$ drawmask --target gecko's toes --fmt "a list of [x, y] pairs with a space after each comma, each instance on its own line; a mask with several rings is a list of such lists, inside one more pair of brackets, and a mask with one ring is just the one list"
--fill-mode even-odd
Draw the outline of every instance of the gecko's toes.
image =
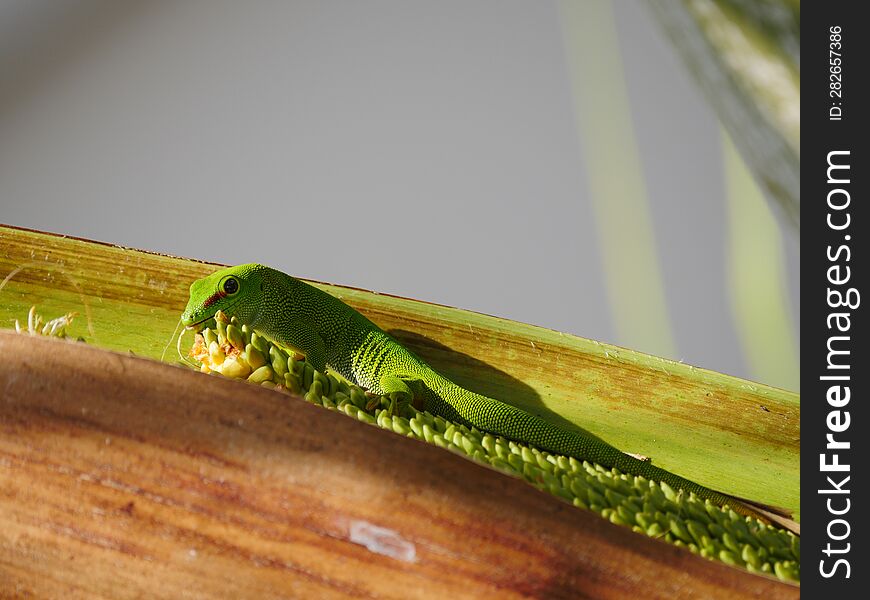
[[642, 454], [626, 452], [624, 453], [643, 462], [649, 463], [653, 463], [651, 457], [646, 456]]

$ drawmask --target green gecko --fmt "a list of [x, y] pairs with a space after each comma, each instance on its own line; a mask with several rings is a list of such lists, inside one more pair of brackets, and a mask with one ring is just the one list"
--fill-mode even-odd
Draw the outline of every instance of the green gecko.
[[199, 331], [220, 310], [280, 345], [304, 355], [315, 369], [324, 372], [328, 369], [369, 391], [390, 397], [392, 402], [422, 404], [430, 413], [509, 439], [530, 444], [544, 450], [616, 468], [623, 472], [665, 482], [675, 489], [681, 489], [720, 505], [727, 504], [739, 512], [775, 521], [793, 530], [785, 512], [780, 509], [733, 497], [708, 488], [629, 455], [602, 441], [558, 426], [516, 407], [462, 388], [437, 372], [363, 315], [331, 295], [284, 273], [259, 264], [247, 264], [220, 270], [190, 285], [190, 297], [182, 318], [183, 326]]

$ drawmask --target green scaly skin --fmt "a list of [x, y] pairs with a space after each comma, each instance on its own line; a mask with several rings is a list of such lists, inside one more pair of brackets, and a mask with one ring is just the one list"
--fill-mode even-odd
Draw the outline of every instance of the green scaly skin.
[[634, 458], [606, 443], [560, 427], [513, 406], [464, 389], [442, 376], [364, 316], [336, 298], [293, 277], [259, 264], [246, 264], [218, 271], [191, 284], [189, 302], [182, 316], [182, 323], [189, 329], [199, 330], [220, 310], [280, 345], [299, 352], [319, 371], [331, 370], [363, 388], [402, 402], [423, 401], [426, 410], [443, 418], [556, 453], [616, 468], [627, 473], [665, 482], [675, 489], [681, 489], [720, 505], [728, 504], [738, 511], [758, 517], [758, 512], [731, 497]]

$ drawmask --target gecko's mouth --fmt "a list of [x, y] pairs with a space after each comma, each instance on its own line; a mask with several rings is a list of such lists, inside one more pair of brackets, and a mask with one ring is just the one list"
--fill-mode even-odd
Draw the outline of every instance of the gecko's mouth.
[[192, 330], [198, 332], [204, 329], [204, 324], [211, 319], [215, 317], [212, 315], [201, 320], [190, 324], [185, 326], [185, 330]]
[[[214, 313], [188, 325], [184, 325], [186, 330], [192, 330], [197, 332], [201, 331], [204, 327], [205, 323], [214, 318], [216, 313]], [[223, 312], [228, 314], [230, 310], [233, 309], [238, 302], [227, 307]]]

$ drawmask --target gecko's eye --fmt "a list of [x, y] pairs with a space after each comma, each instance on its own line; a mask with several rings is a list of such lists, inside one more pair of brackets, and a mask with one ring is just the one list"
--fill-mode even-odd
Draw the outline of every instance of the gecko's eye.
[[239, 290], [239, 283], [237, 279], [233, 277], [228, 277], [230, 278], [225, 279], [222, 285], [223, 291], [229, 296], [236, 294]]

